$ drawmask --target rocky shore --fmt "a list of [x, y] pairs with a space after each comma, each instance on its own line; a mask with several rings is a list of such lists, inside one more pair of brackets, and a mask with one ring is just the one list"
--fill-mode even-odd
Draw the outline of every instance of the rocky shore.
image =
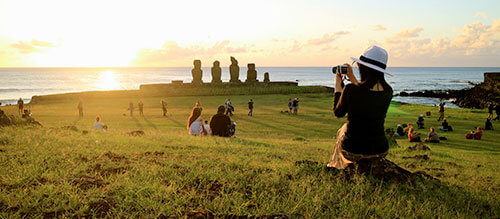
[[484, 82], [474, 86], [475, 87], [459, 90], [428, 90], [413, 92], [400, 92], [399, 95], [404, 97], [408, 96], [421, 97], [427, 97], [438, 98], [450, 101], [460, 107], [465, 108], [471, 108], [482, 109], [487, 108], [490, 103], [500, 104], [500, 83]]

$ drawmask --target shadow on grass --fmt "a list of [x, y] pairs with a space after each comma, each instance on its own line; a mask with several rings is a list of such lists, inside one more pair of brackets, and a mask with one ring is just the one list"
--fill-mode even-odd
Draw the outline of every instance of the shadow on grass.
[[173, 118], [167, 116], [166, 118], [171, 121], [176, 125], [179, 127], [184, 127], [184, 124], [178, 121], [173, 119]]
[[143, 118], [147, 125], [155, 129], [156, 131], [157, 127], [157, 126], [146, 118], [146, 117], [143, 116]]
[[138, 119], [132, 116], [131, 119], [135, 122], [137, 126], [141, 129], [143, 128], [142, 124], [140, 123]]

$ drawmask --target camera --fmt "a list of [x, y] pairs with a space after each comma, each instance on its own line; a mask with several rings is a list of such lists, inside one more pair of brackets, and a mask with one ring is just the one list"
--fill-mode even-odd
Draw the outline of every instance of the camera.
[[333, 74], [340, 73], [342, 75], [343, 75], [347, 74], [348, 70], [347, 66], [343, 65], [337, 65], [339, 66], [335, 66], [332, 68], [332, 72]]

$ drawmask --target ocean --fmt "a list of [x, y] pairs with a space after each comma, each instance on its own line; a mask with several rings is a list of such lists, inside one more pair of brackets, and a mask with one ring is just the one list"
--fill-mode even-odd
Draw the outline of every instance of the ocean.
[[[14, 104], [21, 96], [27, 103], [32, 96], [83, 91], [139, 89], [140, 84], [161, 83], [168, 83], [175, 80], [191, 81], [191, 67], [134, 68], [128, 68], [0, 68], [0, 104]], [[468, 82], [478, 83], [483, 81], [483, 72], [500, 72], [500, 67], [393, 67], [388, 69], [394, 76], [386, 76], [386, 79], [393, 88], [395, 94], [404, 91], [435, 90], [461, 89], [473, 86]], [[269, 72], [271, 81], [295, 81], [302, 85], [321, 85], [333, 87], [334, 83], [331, 67], [257, 67], [258, 78], [261, 82], [265, 72]], [[394, 101], [430, 105], [438, 104], [440, 100], [435, 98], [405, 97], [394, 97]], [[206, 83], [211, 81], [210, 67], [203, 67], [203, 79]], [[222, 81], [228, 81], [230, 77], [228, 67], [222, 67]], [[240, 78], [243, 82], [246, 77], [246, 67], [240, 67]], [[447, 104], [448, 107], [457, 107], [452, 104]], [[355, 67], [354, 72], [358, 73]]]

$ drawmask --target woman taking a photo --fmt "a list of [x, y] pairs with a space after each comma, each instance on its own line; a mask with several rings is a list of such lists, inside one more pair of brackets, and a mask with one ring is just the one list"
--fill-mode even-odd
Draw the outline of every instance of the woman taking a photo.
[[391, 87], [384, 79], [384, 73], [391, 75], [385, 70], [388, 58], [387, 52], [382, 48], [375, 46], [370, 46], [359, 59], [351, 57], [358, 65], [361, 78], [360, 83], [353, 74], [352, 68], [349, 64], [345, 64], [347, 67], [347, 76], [351, 82], [342, 89], [343, 82], [340, 73], [335, 73], [335, 92], [333, 109], [336, 117], [342, 117], [347, 114], [347, 122], [338, 130], [336, 144], [331, 158], [327, 166], [339, 169], [343, 169], [351, 163], [356, 162], [362, 159], [381, 158], [385, 157], [388, 153], [389, 145], [384, 132], [384, 124], [387, 111], [394, 92]]

